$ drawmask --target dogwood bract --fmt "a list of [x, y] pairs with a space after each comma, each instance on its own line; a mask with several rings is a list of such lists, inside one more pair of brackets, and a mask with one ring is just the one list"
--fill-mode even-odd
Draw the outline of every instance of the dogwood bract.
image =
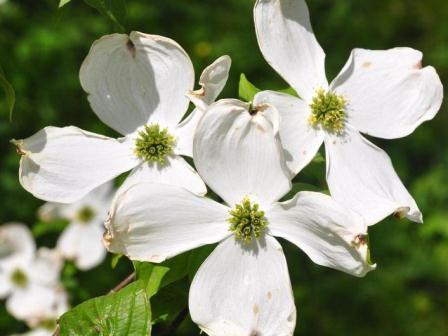
[[50, 203], [44, 204], [39, 210], [39, 217], [45, 221], [52, 220], [58, 218], [67, 219], [69, 223], [60, 236], [57, 243], [57, 248], [63, 257], [69, 260], [73, 260], [76, 266], [82, 270], [88, 270], [96, 266], [102, 262], [107, 254], [102, 239], [104, 228], [103, 224], [107, 216], [115, 191], [112, 182], [109, 182], [93, 190], [80, 200], [72, 204]]
[[6, 307], [9, 313], [16, 318], [27, 322], [29, 326], [34, 327], [49, 320], [55, 320], [68, 309], [67, 297], [59, 282], [59, 277], [62, 266], [62, 260], [57, 252], [41, 247], [36, 253], [35, 244], [30, 231], [24, 224], [13, 223], [0, 226], [0, 298], [7, 298]]
[[54, 334], [54, 330], [51, 330], [43, 328], [36, 328], [38, 329], [31, 330], [25, 333], [21, 334], [16, 334], [10, 336], [51, 336]]
[[[206, 187], [200, 177], [180, 155], [191, 155], [191, 144], [195, 127], [199, 119], [196, 113], [180, 123], [190, 101], [184, 95], [193, 89], [194, 69], [186, 52], [175, 41], [161, 36], [133, 32], [129, 35], [117, 34], [105, 36], [94, 43], [80, 70], [81, 85], [87, 93], [91, 107], [103, 122], [125, 137], [115, 139], [85, 131], [72, 126], [63, 128], [47, 127], [25, 140], [14, 141], [22, 155], [19, 174], [22, 186], [37, 197], [49, 201], [65, 203], [75, 202], [95, 188], [122, 173], [132, 169], [129, 179], [134, 183], [141, 181], [154, 181], [179, 185], [199, 194], [206, 194]], [[224, 57], [205, 70], [203, 85], [210, 101], [215, 99], [226, 81], [230, 58]], [[216, 66], [225, 73], [214, 71]]]
[[307, 5], [304, 0], [258, 0], [254, 8], [255, 25], [260, 48], [266, 60], [297, 92], [301, 98], [296, 98], [290, 95], [268, 91], [260, 93], [254, 99], [255, 103], [268, 102], [274, 105], [279, 111], [281, 119], [279, 132], [290, 170], [296, 174], [311, 160], [323, 142], [325, 142], [328, 186], [333, 197], [351, 209], [357, 211], [365, 217], [370, 226], [392, 213], [397, 213], [417, 222], [422, 222], [422, 216], [415, 202], [398, 177], [387, 154], [362, 136], [360, 132], [377, 137], [389, 139], [403, 137], [413, 132], [418, 125], [433, 118], [440, 107], [443, 96], [443, 88], [436, 71], [430, 66], [421, 69], [422, 53], [409, 48], [398, 48], [380, 51], [354, 49], [347, 63], [330, 85], [327, 81], [324, 64], [325, 54], [315, 38], [311, 27]]
[[194, 140], [194, 161], [199, 173], [206, 183], [225, 201], [225, 205], [195, 194], [179, 186], [146, 183], [134, 185], [117, 197], [112, 207], [106, 226], [105, 243], [110, 251], [126, 255], [133, 260], [160, 262], [186, 251], [207, 244], [220, 243], [197, 272], [191, 286], [189, 304], [192, 319], [209, 335], [292, 335], [295, 326], [296, 312], [285, 258], [280, 245], [273, 236], [285, 238], [298, 246], [317, 264], [330, 267], [361, 277], [375, 267], [368, 262], [367, 227], [361, 217], [340, 206], [327, 195], [310, 192], [300, 192], [291, 200], [282, 203], [276, 202], [291, 189], [291, 184], [277, 137], [278, 125], [277, 111], [268, 105], [252, 106], [234, 99], [225, 99], [211, 105], [199, 123]]

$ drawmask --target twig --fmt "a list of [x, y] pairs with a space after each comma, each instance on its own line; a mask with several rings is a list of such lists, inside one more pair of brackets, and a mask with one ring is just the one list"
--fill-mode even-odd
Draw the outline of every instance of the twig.
[[56, 327], [55, 332], [54, 330], [53, 336], [59, 336], [60, 334], [60, 330], [59, 323]]
[[[118, 292], [120, 290], [125, 287], [134, 280], [136, 275], [135, 272], [133, 272], [115, 287], [109, 291], [109, 294]], [[60, 336], [60, 328], [59, 324], [58, 324], [53, 334], [53, 336]]]
[[134, 271], [133, 273], [132, 273], [109, 292], [110, 293], [108, 294], [117, 292], [120, 290], [125, 287], [134, 280], [136, 275]]

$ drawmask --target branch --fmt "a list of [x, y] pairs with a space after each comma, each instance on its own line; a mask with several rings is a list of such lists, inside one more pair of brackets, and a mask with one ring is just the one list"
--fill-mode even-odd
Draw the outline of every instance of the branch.
[[117, 292], [128, 285], [130, 283], [135, 280], [136, 273], [134, 272], [133, 272], [126, 278], [115, 287], [109, 291], [109, 294]]

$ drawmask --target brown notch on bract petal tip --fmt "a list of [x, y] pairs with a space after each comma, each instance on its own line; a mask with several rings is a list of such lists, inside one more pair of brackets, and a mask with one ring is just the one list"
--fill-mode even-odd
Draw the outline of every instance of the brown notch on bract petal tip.
[[353, 246], [358, 248], [367, 244], [368, 244], [368, 236], [365, 234], [359, 234], [353, 239], [352, 244]]
[[22, 148], [22, 142], [23, 141], [19, 140], [12, 139], [11, 141], [10, 139], [10, 143], [14, 145], [16, 150], [16, 153], [21, 156], [26, 155]]
[[135, 57], [136, 53], [136, 49], [134, 44], [129, 38], [126, 44], [126, 46], [129, 52], [131, 53], [132, 57]]
[[267, 107], [267, 105], [266, 104], [262, 104], [256, 105], [256, 106], [251, 103], [248, 110], [250, 115], [253, 116], [257, 114], [259, 112], [263, 112]]

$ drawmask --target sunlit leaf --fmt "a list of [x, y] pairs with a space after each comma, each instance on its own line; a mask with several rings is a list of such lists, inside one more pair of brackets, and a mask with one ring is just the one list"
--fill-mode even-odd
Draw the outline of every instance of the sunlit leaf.
[[122, 254], [115, 254], [112, 256], [111, 263], [111, 268], [114, 269], [115, 269], [117, 265], [123, 256]]
[[64, 230], [68, 223], [68, 221], [64, 219], [53, 219], [55, 220], [47, 221], [40, 221], [35, 224], [32, 229], [33, 234], [35, 238], [38, 238], [47, 234], [52, 233], [60, 233]]
[[136, 272], [137, 278], [143, 281], [145, 285], [147, 296], [151, 297], [157, 293], [160, 289], [186, 276], [188, 271], [188, 253], [184, 253], [161, 264], [154, 264], [147, 262], [139, 262], [135, 261], [133, 262]]
[[284, 93], [297, 97], [299, 97], [296, 91], [291, 87], [288, 88], [279, 90], [277, 91], [280, 92]]
[[60, 8], [64, 6], [70, 2], [72, 0], [60, 0], [59, 3], [58, 8]]
[[136, 273], [137, 279], [139, 279], [143, 282], [146, 294], [150, 297], [157, 293], [161, 285], [162, 281], [164, 277], [169, 271], [169, 267], [157, 265], [147, 262], [141, 262], [135, 261], [133, 262]]
[[259, 89], [250, 82], [249, 81], [243, 72], [240, 76], [239, 87], [239, 97], [244, 100], [248, 102], [252, 101], [256, 93], [260, 92], [260, 89]]
[[86, 301], [61, 316], [59, 322], [61, 336], [127, 335], [132, 336], [150, 335], [151, 329], [151, 311], [149, 301], [142, 281], [138, 281], [129, 285], [118, 292], [99, 297]]

